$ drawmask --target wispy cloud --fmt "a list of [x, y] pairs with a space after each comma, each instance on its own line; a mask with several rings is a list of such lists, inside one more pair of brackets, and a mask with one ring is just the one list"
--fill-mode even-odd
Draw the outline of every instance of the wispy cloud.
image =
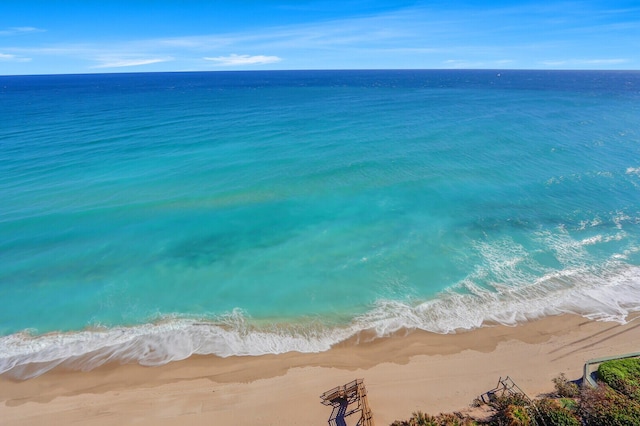
[[[636, 67], [639, 60], [636, 51], [640, 21], [630, 11], [611, 11], [610, 19], [603, 19], [600, 8], [584, 10], [565, 2], [561, 4], [518, 6], [505, 8], [465, 9], [413, 6], [361, 14], [281, 25], [272, 19], [242, 31], [179, 36], [113, 40], [83, 38], [82, 42], [55, 41], [34, 45], [31, 37], [18, 38], [30, 42], [8, 46], [0, 46], [5, 61], [25, 57], [34, 58], [34, 64], [55, 60], [54, 66], [69, 64], [81, 69], [101, 69], [143, 66], [170, 61], [176, 69], [210, 70], [213, 66], [240, 69], [269, 64], [274, 68], [285, 66], [298, 69], [339, 68], [384, 68], [391, 67], [414, 68], [501, 68], [512, 67], [573, 68]], [[12, 27], [0, 32], [4, 35], [42, 31], [34, 27]], [[237, 52], [264, 52], [270, 55], [241, 54]], [[615, 38], [616, 43], [604, 42]], [[623, 24], [624, 28], [613, 27]]]
[[555, 60], [548, 60], [539, 62], [543, 65], [555, 67], [562, 66], [573, 66], [596, 65], [617, 65], [627, 63], [629, 62], [629, 59], [617, 58], [611, 59], [577, 59]]
[[26, 27], [11, 27], [0, 31], [0, 36], [21, 35], [25, 34], [43, 32], [47, 30], [34, 27], [30, 27], [24, 26]]
[[101, 64], [95, 65], [90, 68], [98, 69], [96, 68], [113, 68], [130, 67], [146, 65], [170, 61], [174, 58], [166, 57], [168, 58], [149, 58], [141, 59], [143, 58], [129, 59], [103, 59]]
[[501, 68], [512, 64], [516, 61], [509, 59], [504, 59], [492, 61], [474, 61], [458, 59], [451, 59], [443, 61], [443, 65], [447, 68], [459, 69], [472, 68]]
[[230, 66], [253, 65], [267, 64], [272, 63], [279, 62], [282, 60], [280, 57], [276, 56], [254, 55], [256, 56], [232, 54], [228, 56], [208, 57], [204, 57], [203, 59], [213, 62], [220, 66]]
[[0, 53], [0, 61], [24, 62], [28, 62], [31, 61], [31, 58], [18, 56], [17, 55]]
[[[439, 36], [448, 31], [454, 23], [449, 20], [435, 19], [431, 15], [425, 16], [425, 11], [421, 9], [403, 10], [368, 16], [349, 17], [318, 22], [302, 23], [280, 26], [267, 26], [250, 31], [139, 40], [129, 43], [130, 47], [141, 49], [182, 49], [194, 52], [207, 52], [218, 51], [226, 57], [228, 52], [248, 49], [273, 51], [279, 49], [313, 49], [336, 50], [344, 48], [363, 48], [375, 46], [377, 48], [435, 49], [435, 46], [425, 46], [430, 40], [433, 45]], [[425, 25], [425, 21], [429, 21], [429, 25]], [[424, 37], [429, 34], [434, 37]]]
[[588, 64], [618, 64], [625, 63], [629, 61], [628, 59], [624, 59], [620, 58], [618, 59], [594, 59], [580, 61], [583, 63]]

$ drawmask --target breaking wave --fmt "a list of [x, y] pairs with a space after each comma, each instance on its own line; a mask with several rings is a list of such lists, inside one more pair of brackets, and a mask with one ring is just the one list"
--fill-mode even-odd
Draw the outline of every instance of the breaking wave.
[[79, 370], [90, 370], [107, 363], [137, 363], [148, 367], [185, 359], [193, 355], [215, 355], [220, 357], [277, 354], [294, 351], [308, 353], [327, 351], [334, 345], [365, 332], [368, 338], [381, 338], [403, 330], [418, 329], [436, 333], [450, 333], [498, 324], [513, 325], [547, 316], [569, 313], [581, 315], [590, 319], [624, 323], [631, 312], [640, 311], [640, 268], [612, 260], [596, 273], [588, 268], [569, 269], [549, 274], [525, 286], [499, 286], [489, 289], [476, 285], [471, 278], [427, 301], [380, 300], [366, 313], [341, 326], [324, 325], [318, 321], [301, 324], [262, 325], [238, 309], [213, 321], [178, 318], [166, 318], [156, 323], [130, 327], [119, 327], [35, 336], [26, 332], [0, 337], [0, 372], [21, 379], [33, 378], [57, 366]]

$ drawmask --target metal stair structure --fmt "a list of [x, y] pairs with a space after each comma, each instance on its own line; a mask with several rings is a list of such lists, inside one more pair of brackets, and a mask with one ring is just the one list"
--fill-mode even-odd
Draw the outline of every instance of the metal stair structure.
[[367, 397], [367, 392], [362, 378], [353, 380], [353, 381], [325, 392], [320, 396], [322, 404], [334, 407], [328, 421], [330, 426], [347, 426], [347, 421], [346, 417], [359, 413], [355, 426], [375, 426], [374, 421]]
[[522, 395], [525, 399], [531, 403], [533, 402], [520, 387], [518, 387], [512, 379], [508, 375], [504, 378], [500, 377], [497, 384], [495, 388], [481, 395], [479, 399], [486, 404], [490, 403], [498, 397], [503, 397], [516, 394]]
[[[538, 411], [534, 402], [508, 375], [504, 378], [500, 377], [495, 388], [483, 394], [479, 398], [480, 401], [486, 404], [493, 402], [498, 398], [513, 395], [519, 395], [528, 402], [527, 408]], [[543, 419], [540, 418], [542, 425], [538, 424], [535, 419], [532, 419], [531, 426], [547, 426]]]

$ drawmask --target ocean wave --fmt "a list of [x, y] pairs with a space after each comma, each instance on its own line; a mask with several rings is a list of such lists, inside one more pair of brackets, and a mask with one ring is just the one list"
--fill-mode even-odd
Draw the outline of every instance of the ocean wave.
[[380, 300], [366, 313], [341, 326], [331, 326], [315, 321], [299, 324], [264, 324], [253, 320], [244, 312], [237, 310], [211, 321], [182, 318], [166, 318], [156, 323], [130, 327], [118, 327], [34, 336], [26, 332], [0, 337], [0, 372], [21, 379], [33, 378], [57, 366], [78, 370], [90, 370], [108, 363], [137, 363], [148, 367], [188, 358], [192, 355], [253, 356], [291, 352], [311, 353], [326, 351], [336, 344], [358, 335], [366, 335], [370, 339], [385, 337], [403, 330], [417, 329], [444, 334], [498, 324], [513, 325], [547, 316], [571, 313], [591, 319], [624, 323], [631, 312], [640, 311], [640, 267], [627, 265], [614, 259], [596, 272], [591, 268], [568, 269], [550, 273], [527, 285], [510, 286], [496, 285], [490, 289], [479, 286], [469, 279], [427, 301]]

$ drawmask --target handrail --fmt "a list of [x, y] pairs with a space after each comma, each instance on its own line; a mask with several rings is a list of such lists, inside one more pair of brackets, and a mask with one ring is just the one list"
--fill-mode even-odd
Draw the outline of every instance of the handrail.
[[599, 364], [604, 362], [613, 360], [631, 358], [635, 358], [640, 357], [640, 352], [631, 353], [622, 355], [604, 357], [591, 359], [586, 361], [584, 365], [582, 383], [590, 385], [592, 387], [598, 386], [591, 376], [592, 372], [591, 369], [591, 365], [595, 364]]
[[334, 406], [331, 415], [328, 421], [329, 425], [346, 425], [345, 418], [360, 411], [360, 418], [357, 423], [359, 426], [374, 426], [373, 416], [368, 402], [366, 390], [363, 379], [356, 379], [346, 384], [333, 388], [320, 395], [321, 403], [328, 406]]

